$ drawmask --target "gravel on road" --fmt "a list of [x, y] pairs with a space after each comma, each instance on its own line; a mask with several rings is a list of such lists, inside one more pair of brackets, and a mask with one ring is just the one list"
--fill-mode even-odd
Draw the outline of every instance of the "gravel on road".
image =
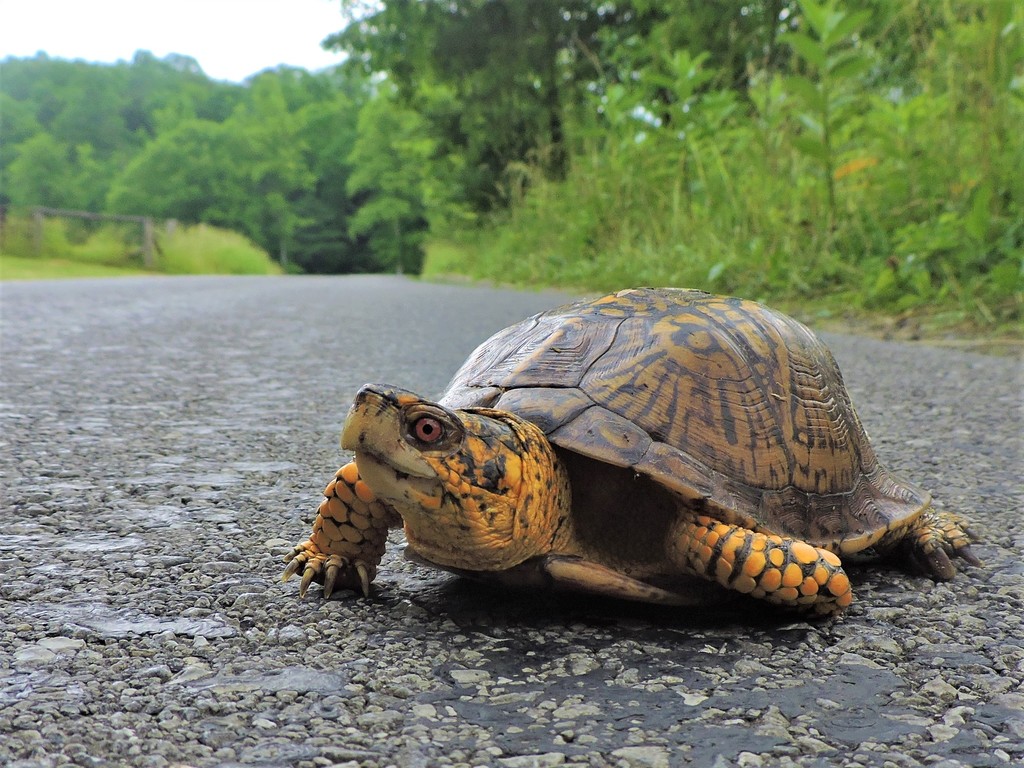
[[351, 397], [362, 383], [376, 380], [435, 395], [473, 347], [496, 329], [565, 300], [565, 295], [430, 284], [393, 277], [195, 277], [4, 283], [0, 294], [0, 765], [28, 768], [56, 766], [505, 766], [615, 766], [625, 768], [673, 766], [1010, 766], [1024, 762], [1024, 466], [1020, 360], [827, 334], [861, 416], [884, 463], [932, 491], [939, 505], [971, 519], [985, 567], [967, 569], [944, 585], [890, 566], [852, 566], [856, 603], [837, 621], [811, 621], [771, 610], [715, 613], [491, 590], [406, 562], [395, 534], [370, 600], [345, 593], [325, 601], [317, 587], [300, 601], [296, 581], [281, 584], [282, 555], [306, 536], [323, 486], [344, 459], [336, 440]]

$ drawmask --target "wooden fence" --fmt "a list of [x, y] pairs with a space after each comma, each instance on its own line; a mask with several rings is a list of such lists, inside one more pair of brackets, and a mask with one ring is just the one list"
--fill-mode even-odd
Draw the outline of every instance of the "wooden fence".
[[79, 218], [95, 221], [109, 221], [135, 223], [140, 224], [142, 229], [142, 251], [144, 267], [149, 268], [154, 267], [154, 220], [150, 217], [95, 213], [86, 211], [60, 209], [37, 206], [32, 209], [34, 245], [37, 255], [41, 255], [43, 247], [43, 226], [45, 217]]

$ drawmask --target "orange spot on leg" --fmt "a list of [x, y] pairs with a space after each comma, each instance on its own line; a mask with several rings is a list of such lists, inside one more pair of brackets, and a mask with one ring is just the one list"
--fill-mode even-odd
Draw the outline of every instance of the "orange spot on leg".
[[354, 490], [357, 497], [364, 502], [371, 502], [376, 498], [374, 494], [367, 484], [360, 479], [354, 483]]
[[782, 587], [774, 593], [774, 597], [781, 602], [790, 603], [795, 603], [800, 595], [795, 587]]
[[782, 578], [782, 572], [774, 568], [764, 572], [759, 581], [759, 586], [767, 592], [773, 592], [781, 586]]
[[767, 559], [761, 552], [752, 552], [743, 563], [743, 573], [751, 577], [756, 578], [764, 569], [767, 563]]
[[850, 583], [848, 577], [843, 573], [835, 573], [827, 584], [828, 591], [833, 595], [837, 597], [843, 596], [851, 591]]
[[803, 572], [799, 565], [795, 563], [789, 563], [783, 571], [781, 583], [784, 588], [789, 588], [798, 586], [803, 580]]
[[717, 580], [721, 583], [726, 584], [733, 572], [733, 563], [724, 559], [718, 559], [716, 566], [716, 571], [715, 575]]
[[811, 576], [807, 576], [800, 586], [799, 590], [801, 594], [806, 596], [811, 595], [816, 595], [819, 590], [819, 586], [815, 579]]
[[819, 554], [818, 550], [805, 542], [799, 541], [794, 541], [790, 548], [791, 554], [796, 561], [801, 564], [809, 564], [817, 561]]
[[349, 485], [348, 486], [343, 482], [335, 485], [334, 491], [334, 495], [344, 503], [349, 504], [353, 502], [355, 498]]
[[839, 557], [830, 551], [819, 548], [818, 553], [820, 558], [830, 565], [837, 568], [841, 566], [841, 562]]
[[740, 574], [732, 583], [732, 588], [741, 593], [746, 594], [753, 592], [757, 585], [756, 581], [751, 576], [744, 574]]
[[352, 486], [359, 478], [359, 471], [355, 462], [350, 462], [339, 470], [339, 473], [345, 482]]

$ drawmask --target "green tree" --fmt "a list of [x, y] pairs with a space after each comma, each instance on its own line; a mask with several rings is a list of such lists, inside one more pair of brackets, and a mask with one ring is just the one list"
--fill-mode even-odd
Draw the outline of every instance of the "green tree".
[[301, 123], [297, 115], [289, 111], [281, 80], [289, 73], [269, 72], [256, 77], [250, 86], [248, 99], [238, 107], [223, 127], [245, 146], [246, 158], [244, 165], [247, 182], [244, 186], [248, 199], [245, 221], [249, 222], [247, 231], [255, 240], [269, 250], [276, 251], [282, 264], [287, 264], [289, 248], [296, 229], [304, 223], [295, 205], [305, 189], [313, 182], [313, 176], [305, 161], [303, 141], [300, 133]]
[[74, 172], [69, 156], [70, 149], [46, 133], [39, 133], [15, 146], [12, 154], [14, 158], [5, 171], [4, 185], [5, 193], [14, 205], [39, 205], [55, 207], [73, 207], [77, 201], [73, 198], [72, 183]]
[[422, 264], [422, 236], [427, 224], [423, 195], [426, 164], [433, 151], [433, 142], [424, 136], [423, 121], [416, 112], [401, 107], [384, 94], [367, 102], [359, 114], [357, 138], [348, 159], [353, 167], [346, 186], [359, 206], [349, 222], [350, 234], [367, 236], [373, 252], [381, 264], [400, 272], [419, 272]]
[[258, 222], [251, 218], [250, 181], [248, 172], [249, 148], [245, 141], [225, 125], [201, 120], [194, 120], [154, 139], [131, 161], [110, 187], [107, 208], [113, 212], [150, 215], [181, 220], [188, 223], [205, 222], [239, 230], [251, 236], [258, 231]]
[[371, 251], [366, 237], [349, 232], [349, 220], [356, 212], [357, 206], [347, 186], [351, 168], [348, 157], [356, 141], [359, 110], [367, 97], [360, 89], [348, 87], [346, 82], [336, 82], [329, 92], [300, 108], [298, 114], [301, 125], [299, 135], [305, 149], [306, 163], [316, 177], [296, 203], [303, 222], [295, 232], [292, 260], [307, 272], [370, 272], [380, 270], [381, 266]]
[[361, 66], [365, 77], [386, 71], [402, 105], [418, 112], [436, 145], [436, 158], [454, 201], [476, 211], [487, 211], [508, 203], [507, 170], [517, 163], [529, 162], [540, 166], [550, 178], [563, 178], [567, 165], [567, 107], [574, 99], [575, 82], [563, 72], [568, 61], [584, 60], [583, 55], [566, 56], [570, 48], [585, 48], [603, 22], [590, 3], [577, 0], [559, 3], [548, 0], [460, 0], [456, 2], [388, 0], [367, 18], [350, 25], [330, 42], [352, 54], [351, 67]]

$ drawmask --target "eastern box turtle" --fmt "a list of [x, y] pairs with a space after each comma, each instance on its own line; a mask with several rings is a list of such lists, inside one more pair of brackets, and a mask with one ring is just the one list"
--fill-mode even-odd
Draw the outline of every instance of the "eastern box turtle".
[[301, 595], [313, 580], [323, 583], [326, 596], [341, 585], [368, 594], [391, 527], [404, 526], [410, 558], [448, 570], [501, 583], [572, 589], [638, 601], [692, 605], [720, 600], [723, 588], [781, 605], [831, 614], [851, 604], [853, 594], [839, 557], [898, 554], [938, 580], [954, 577], [953, 555], [975, 565], [964, 520], [931, 507], [930, 495], [882, 468], [858, 419], [830, 350], [801, 323], [755, 302], [678, 289], [636, 289], [545, 312], [495, 334], [469, 357], [437, 403], [392, 386], [368, 385], [359, 390], [344, 427], [341, 446], [356, 453], [326, 488], [310, 538], [287, 555], [286, 579], [302, 570]]

